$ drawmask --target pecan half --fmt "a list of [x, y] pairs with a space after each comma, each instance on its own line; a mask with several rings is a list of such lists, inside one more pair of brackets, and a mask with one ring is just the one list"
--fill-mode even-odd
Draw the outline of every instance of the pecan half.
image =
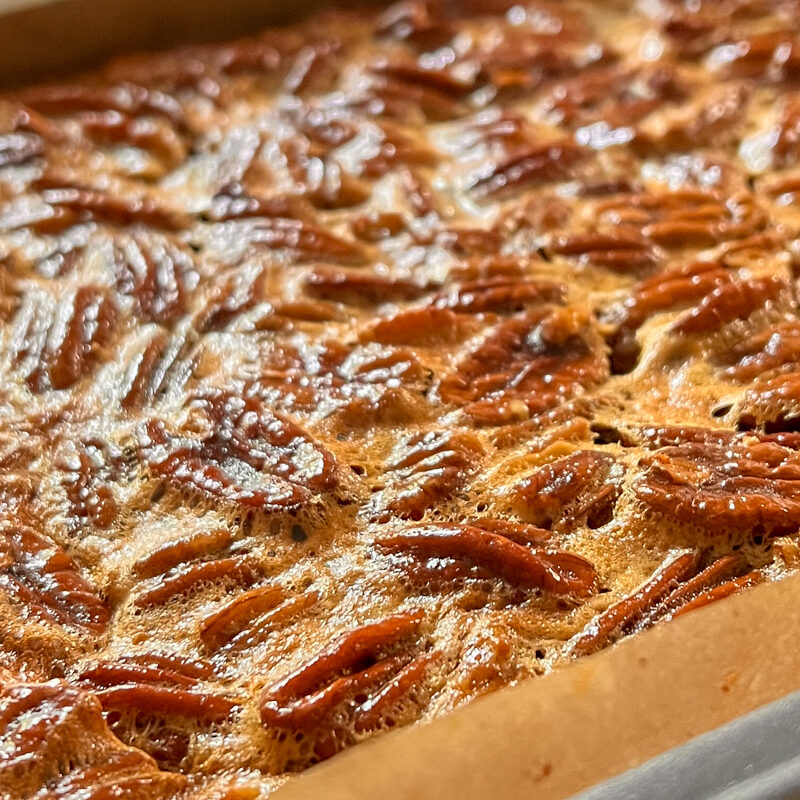
[[21, 524], [0, 532], [0, 586], [12, 598], [23, 605], [28, 614], [62, 625], [70, 625], [94, 633], [101, 633], [109, 623], [110, 613], [105, 602], [80, 573], [78, 567], [62, 548], [31, 528]]
[[675, 612], [674, 616], [676, 617], [705, 606], [763, 582], [764, 578], [763, 574], [756, 569], [748, 573], [702, 591]]
[[589, 527], [597, 527], [608, 521], [613, 515], [614, 506], [620, 492], [621, 469], [617, 468], [615, 459], [608, 453], [592, 450], [581, 450], [547, 464], [513, 487], [511, 494], [515, 508], [526, 519], [536, 525], [547, 528], [566, 529], [573, 527], [578, 520], [585, 518]]
[[[362, 265], [366, 259], [366, 253], [360, 243], [344, 239], [301, 219], [288, 218], [278, 216], [254, 219], [250, 224], [250, 228], [243, 235], [248, 242], [258, 248], [287, 252], [296, 260], [302, 262], [327, 261], [348, 265]], [[221, 223], [232, 227], [241, 223], [234, 222], [228, 223]], [[231, 228], [231, 236], [235, 235], [237, 228]]]
[[127, 239], [119, 239], [116, 248], [116, 288], [120, 293], [134, 298], [138, 314], [146, 320], [169, 325], [188, 311], [191, 294], [198, 281], [198, 276], [191, 257], [174, 243], [167, 240], [141, 234], [135, 234]]
[[406, 122], [410, 119], [445, 121], [462, 117], [467, 113], [467, 107], [456, 99], [450, 93], [423, 83], [419, 83], [399, 74], [373, 73], [371, 84], [365, 91], [363, 97], [353, 104], [357, 107], [361, 107], [373, 114], [378, 114], [400, 122]]
[[185, 144], [172, 125], [163, 120], [157, 119], [137, 118], [114, 110], [85, 112], [80, 115], [80, 121], [84, 135], [98, 143], [116, 144], [126, 144], [149, 152], [163, 163], [166, 168], [170, 169], [178, 165], [185, 159], [187, 151]]
[[193, 564], [175, 569], [160, 576], [155, 585], [136, 594], [133, 601], [136, 606], [143, 607], [162, 605], [179, 596], [187, 594], [199, 585], [221, 581], [250, 585], [261, 577], [261, 571], [258, 564], [246, 557], [230, 557], [222, 559]]
[[65, 473], [62, 483], [67, 493], [70, 502], [72, 516], [82, 523], [88, 521], [100, 528], [108, 528], [116, 519], [118, 512], [118, 506], [108, 479], [111, 471], [108, 464], [109, 458], [107, 449], [102, 441], [68, 443], [63, 450], [59, 466]]
[[547, 144], [530, 146], [504, 159], [473, 181], [470, 188], [479, 199], [487, 198], [506, 190], [568, 180], [575, 174], [575, 168], [590, 154], [586, 150], [568, 139]]
[[782, 431], [795, 432], [800, 418], [800, 372], [790, 372], [755, 381], [736, 405], [733, 412], [737, 418], [738, 428], [749, 429], [759, 426], [770, 433]]
[[123, 654], [113, 661], [100, 661], [93, 666], [85, 669], [80, 673], [79, 678], [99, 686], [113, 686], [133, 680], [150, 683], [177, 683], [185, 685], [196, 685], [199, 681], [214, 677], [214, 667], [208, 662], [184, 657], [179, 655], [148, 652]]
[[148, 663], [145, 657], [142, 663], [132, 662], [126, 663], [102, 662], [81, 672], [78, 679], [98, 687], [108, 687], [128, 683], [164, 684], [178, 686], [195, 686], [198, 682], [197, 678], [166, 666], [159, 666]]
[[59, 233], [79, 223], [91, 221], [120, 226], [130, 226], [138, 223], [144, 226], [170, 231], [182, 230], [186, 221], [177, 211], [164, 207], [148, 196], [140, 196], [127, 193], [112, 193], [89, 187], [79, 186], [50, 186], [47, 181], [41, 194], [43, 199], [52, 209], [51, 215], [32, 225], [43, 233]]
[[559, 255], [577, 256], [589, 264], [606, 268], [616, 272], [627, 273], [653, 266], [657, 260], [652, 245], [639, 235], [590, 233], [584, 234], [561, 235], [554, 238], [548, 248], [549, 252]]
[[[232, 650], [239, 650], [259, 643], [273, 630], [284, 627], [305, 611], [313, 608], [320, 599], [319, 593], [315, 591], [309, 591], [288, 598], [273, 608], [261, 614], [256, 618], [250, 618], [249, 599], [242, 604], [231, 609], [232, 616], [225, 615], [231, 622], [230, 628], [226, 626], [218, 634], [216, 630], [207, 636], [206, 646], [210, 648], [226, 645]], [[241, 630], [237, 632], [228, 641], [228, 635], [231, 630], [235, 630], [241, 623]]]
[[30, 133], [19, 132], [0, 135], [0, 167], [21, 165], [43, 154], [44, 150], [44, 144], [40, 138]]
[[305, 283], [306, 291], [314, 297], [341, 302], [351, 305], [367, 305], [416, 299], [427, 292], [427, 287], [413, 281], [369, 272], [337, 269], [326, 267], [317, 267], [306, 276]]
[[385, 552], [411, 556], [418, 560], [449, 559], [479, 568], [515, 588], [526, 589], [540, 589], [556, 594], [588, 595], [595, 589], [597, 576], [593, 565], [582, 557], [565, 552], [533, 549], [517, 543], [502, 535], [469, 525], [441, 523], [416, 527], [406, 532], [378, 538], [375, 542], [376, 546]]
[[238, 702], [219, 695], [145, 683], [130, 683], [99, 690], [95, 693], [105, 710], [122, 711], [135, 711], [151, 715], [184, 717], [204, 722], [221, 722], [228, 718]]
[[740, 343], [734, 345], [717, 356], [717, 361], [726, 365], [722, 374], [743, 382], [751, 381], [771, 371], [790, 365], [797, 365], [800, 361], [800, 321], [781, 322], [753, 334]]
[[43, 298], [33, 298], [30, 305], [21, 309], [17, 319], [20, 336], [15, 343], [15, 356], [25, 373], [28, 384], [34, 391], [41, 392], [51, 389], [61, 390], [70, 388], [104, 359], [105, 349], [113, 341], [118, 312], [114, 303], [101, 288], [86, 286], [66, 295], [56, 306], [49, 307], [49, 301]]
[[185, 437], [171, 433], [161, 420], [152, 420], [140, 430], [140, 454], [151, 472], [167, 479], [175, 488], [196, 491], [211, 498], [266, 511], [277, 511], [297, 508], [310, 499], [312, 492], [325, 492], [336, 488], [337, 481], [334, 457], [296, 425], [271, 413], [258, 399], [218, 393], [201, 400], [199, 407], [206, 415], [211, 430], [201, 438]]
[[207, 532], [200, 532], [162, 545], [133, 563], [133, 571], [138, 577], [149, 578], [164, 574], [173, 568], [225, 549], [233, 542], [232, 534], [227, 529], [221, 528]]
[[777, 276], [766, 277], [727, 282], [715, 289], [694, 308], [678, 320], [673, 326], [673, 330], [682, 334], [705, 334], [719, 330], [724, 325], [738, 319], [746, 319], [757, 310], [767, 308], [779, 301], [781, 294], [785, 294], [788, 288], [785, 280]]
[[648, 508], [680, 523], [691, 525], [711, 535], [728, 535], [732, 532], [748, 532], [759, 531], [774, 534], [796, 530], [800, 522], [800, 459], [796, 452], [772, 442], [757, 442], [753, 444], [738, 441], [730, 444], [690, 443], [664, 448], [643, 458], [644, 474], [634, 485], [635, 494]]
[[753, 571], [742, 574], [747, 568], [746, 560], [739, 552], [723, 556], [673, 590], [646, 618], [645, 624], [651, 624], [662, 619], [675, 617], [729, 595], [747, 586], [755, 585], [760, 577], [760, 573]]
[[449, 498], [462, 486], [470, 473], [477, 469], [484, 451], [480, 442], [474, 435], [467, 432], [431, 432], [414, 435], [396, 447], [387, 466], [386, 478], [390, 486], [385, 493], [387, 497], [385, 507], [402, 518], [420, 519], [428, 508]]
[[734, 192], [730, 198], [703, 188], [697, 189], [687, 187], [670, 191], [659, 191], [617, 195], [597, 203], [595, 210], [600, 231], [611, 230], [616, 236], [626, 232], [642, 236], [652, 244], [670, 250], [695, 249], [709, 247], [719, 243], [745, 239], [767, 228], [768, 218], [766, 212], [751, 194]]
[[598, 335], [587, 318], [574, 308], [566, 307], [553, 310], [536, 310], [510, 317], [493, 328], [481, 343], [441, 380], [439, 392], [444, 401], [464, 406], [467, 413], [478, 421], [491, 424], [509, 422], [519, 415], [519, 405], [526, 416], [543, 412], [602, 382], [608, 376], [608, 363], [600, 348]]
[[204, 620], [200, 629], [200, 636], [205, 646], [210, 650], [216, 650], [240, 632], [254, 618], [279, 606], [286, 598], [286, 594], [281, 588], [273, 586], [265, 586], [253, 589], [234, 598]]
[[568, 651], [573, 655], [588, 655], [607, 646], [631, 630], [651, 608], [660, 602], [682, 582], [697, 572], [698, 558], [695, 553], [685, 553], [675, 557], [668, 558], [655, 574], [634, 593], [613, 605], [591, 622], [586, 628], [571, 641]]
[[305, 199], [292, 195], [263, 196], [246, 193], [241, 184], [231, 183], [222, 188], [214, 197], [208, 216], [211, 221], [218, 222], [262, 217], [289, 218], [307, 221], [312, 215], [313, 210]]
[[659, 622], [669, 620], [704, 606], [761, 582], [764, 576], [757, 570], [748, 571], [746, 559], [738, 553], [722, 556], [699, 572], [700, 559], [696, 553], [685, 553], [664, 562], [654, 575], [632, 594], [614, 604], [596, 618], [579, 634], [571, 640], [568, 650], [571, 655], [587, 655], [609, 645], [626, 634], [638, 632]]
[[721, 73], [727, 78], [742, 78], [747, 79], [758, 78], [776, 82], [783, 80], [796, 80], [800, 75], [800, 49], [793, 30], [777, 30], [740, 36], [721, 46], [728, 48], [728, 56], [719, 60]]
[[362, 340], [379, 342], [386, 344], [402, 344], [424, 346], [434, 346], [442, 344], [453, 344], [464, 340], [469, 334], [477, 331], [474, 321], [447, 308], [426, 307], [403, 310], [388, 318], [380, 319], [366, 327], [361, 336]]
[[117, 85], [97, 86], [90, 86], [78, 84], [69, 84], [33, 87], [22, 92], [22, 100], [29, 107], [44, 114], [54, 116], [67, 115], [90, 111], [113, 111], [135, 117], [148, 115], [163, 117], [179, 128], [183, 126], [185, 120], [182, 108], [175, 99], [163, 93], [130, 83], [121, 83]]
[[438, 308], [444, 309], [449, 308], [459, 312], [476, 313], [490, 312], [508, 314], [519, 312], [542, 303], [564, 303], [567, 288], [562, 284], [550, 281], [497, 276], [493, 278], [463, 283], [449, 291], [438, 294], [431, 299], [431, 304]]
[[702, 299], [724, 284], [731, 282], [732, 276], [730, 272], [713, 262], [700, 261], [664, 271], [639, 283], [632, 296], [624, 305], [622, 328], [637, 330], [652, 314]]
[[[346, 702], [361, 708], [363, 722], [368, 723], [373, 712], [369, 701], [412, 660], [408, 647], [415, 647], [423, 617], [418, 611], [395, 614], [343, 634], [317, 656], [287, 676], [266, 687], [260, 698], [261, 720], [266, 727], [310, 732], [326, 723], [331, 724], [330, 716]], [[360, 694], [367, 694], [367, 700], [360, 702], [355, 697]]]
[[152, 327], [135, 343], [129, 352], [119, 383], [118, 399], [121, 406], [126, 412], [137, 412], [173, 392], [181, 392], [189, 378], [193, 367], [192, 346], [193, 330], [182, 327], [170, 335], [160, 328]]

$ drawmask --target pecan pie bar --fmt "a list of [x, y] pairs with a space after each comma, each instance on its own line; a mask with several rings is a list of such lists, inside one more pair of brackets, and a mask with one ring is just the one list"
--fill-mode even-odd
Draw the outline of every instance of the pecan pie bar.
[[503, 0], [408, 0], [384, 9], [332, 12], [235, 42], [119, 59], [83, 78], [8, 92], [0, 105], [0, 796], [11, 798], [252, 798], [266, 795], [293, 774], [381, 732], [444, 715], [479, 695], [562, 668], [615, 642], [798, 568], [800, 516], [800, 49], [798, 0], [520, 3]]

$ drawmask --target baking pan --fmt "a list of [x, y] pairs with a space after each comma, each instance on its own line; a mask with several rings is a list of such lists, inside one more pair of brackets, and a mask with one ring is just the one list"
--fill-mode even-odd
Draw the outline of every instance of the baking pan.
[[574, 800], [706, 800], [788, 800], [800, 797], [800, 691], [703, 735], [624, 774], [575, 796]]
[[[484, 800], [502, 790], [504, 800], [568, 798], [583, 790], [580, 800], [615, 798], [800, 797], [800, 694], [789, 694], [800, 689], [800, 576], [775, 584], [764, 585], [640, 635], [556, 673], [500, 691], [442, 719], [373, 739], [312, 769], [274, 792], [275, 800], [391, 798], [414, 800]], [[254, 31], [263, 25], [287, 20], [328, 3], [311, 0], [127, 0], [113, 3], [106, 0], [0, 0], [0, 71], [0, 83], [8, 85], [35, 77], [59, 77], [118, 52], [162, 47], [185, 40], [211, 39]], [[761, 710], [734, 722], [730, 721], [764, 706]]]

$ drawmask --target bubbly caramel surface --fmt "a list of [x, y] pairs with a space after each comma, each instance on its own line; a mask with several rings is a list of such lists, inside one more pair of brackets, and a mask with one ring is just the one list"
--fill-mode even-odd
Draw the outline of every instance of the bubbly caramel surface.
[[800, 171], [800, 2], [758, 0], [513, 3], [502, 0], [412, 0], [372, 12], [331, 12], [238, 42], [121, 59], [79, 80], [25, 88], [0, 99], [0, 798], [249, 798], [263, 796], [290, 776], [384, 730], [434, 718], [497, 688], [547, 673], [627, 636], [797, 568], [800, 519], [800, 319], [797, 302]]

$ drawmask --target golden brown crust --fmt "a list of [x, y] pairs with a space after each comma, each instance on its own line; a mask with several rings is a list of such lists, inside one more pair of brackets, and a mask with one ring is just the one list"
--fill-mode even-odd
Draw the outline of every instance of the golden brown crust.
[[409, 0], [380, 11], [329, 14], [231, 43], [122, 58], [81, 79], [7, 93], [0, 103], [0, 681], [0, 795], [104, 798], [113, 784], [135, 797], [253, 797], [304, 768], [385, 729], [435, 717], [485, 692], [552, 670], [637, 632], [794, 570], [800, 517], [800, 371], [797, 284], [800, 172], [800, 46], [796, 0], [634, 3]]

